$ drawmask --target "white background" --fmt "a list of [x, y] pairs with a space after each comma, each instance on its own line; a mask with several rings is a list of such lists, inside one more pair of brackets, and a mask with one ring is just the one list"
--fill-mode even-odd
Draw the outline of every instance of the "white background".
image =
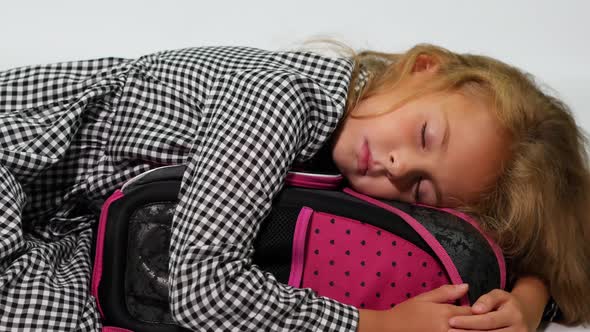
[[[287, 49], [301, 46], [304, 41], [320, 36], [338, 39], [357, 49], [372, 49], [400, 52], [420, 42], [434, 43], [456, 51], [486, 54], [522, 68], [536, 76], [545, 86], [568, 103], [581, 126], [590, 133], [590, 68], [590, 0], [551, 1], [532, 0], [470, 1], [466, 0], [438, 1], [379, 1], [375, 0], [337, 1], [306, 0], [290, 1], [160, 1], [40, 1], [22, 0], [0, 3], [0, 70], [24, 65], [110, 56], [135, 57], [158, 50], [205, 45], [244, 45], [270, 49]], [[553, 325], [546, 331], [561, 331], [559, 326]]]

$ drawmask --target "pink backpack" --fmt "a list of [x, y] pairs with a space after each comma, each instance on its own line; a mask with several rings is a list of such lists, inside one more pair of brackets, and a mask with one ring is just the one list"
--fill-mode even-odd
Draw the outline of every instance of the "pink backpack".
[[[274, 201], [272, 211], [262, 225], [255, 244], [254, 262], [262, 269], [272, 273], [280, 281], [295, 287], [311, 288], [318, 294], [361, 308], [388, 309], [407, 299], [445, 284], [470, 283], [469, 294], [458, 302], [467, 305], [494, 288], [505, 288], [506, 272], [504, 259], [498, 246], [482, 232], [475, 221], [465, 214], [452, 210], [374, 199], [349, 189], [339, 190], [340, 176], [291, 172], [287, 179], [287, 184]], [[102, 206], [96, 246], [92, 291], [97, 300], [105, 325], [137, 331], [182, 331], [171, 319], [168, 303], [168, 247], [170, 239], [170, 223], [185, 166], [167, 166], [147, 172], [131, 180], [107, 199]]]

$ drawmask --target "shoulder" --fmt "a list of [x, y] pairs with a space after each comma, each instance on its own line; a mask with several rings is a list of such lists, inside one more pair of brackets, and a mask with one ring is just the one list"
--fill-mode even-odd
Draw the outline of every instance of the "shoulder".
[[340, 76], [344, 77], [350, 76], [353, 66], [352, 59], [340, 57], [329, 57], [308, 51], [293, 50], [273, 51], [258, 48], [242, 46], [203, 46], [163, 51], [147, 55], [141, 58], [145, 60], [154, 59], [191, 62], [204, 64], [213, 67], [226, 67], [218, 69], [232, 70], [279, 69], [292, 71], [320, 79], [336, 79]]

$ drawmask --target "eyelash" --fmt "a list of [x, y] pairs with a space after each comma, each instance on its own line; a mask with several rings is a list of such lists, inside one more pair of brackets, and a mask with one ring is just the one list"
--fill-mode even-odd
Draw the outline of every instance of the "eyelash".
[[[418, 179], [416, 187], [414, 196], [416, 204], [420, 202], [420, 186], [423, 178], [420, 176]], [[425, 122], [422, 127], [421, 131], [422, 147], [423, 148], [427, 147], [426, 146], [425, 133], [427, 125], [427, 122]]]

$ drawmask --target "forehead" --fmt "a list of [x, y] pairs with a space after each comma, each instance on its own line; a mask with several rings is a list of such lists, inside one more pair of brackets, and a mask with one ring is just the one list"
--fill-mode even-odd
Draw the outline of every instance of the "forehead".
[[471, 202], [478, 199], [479, 195], [496, 181], [507, 154], [507, 139], [493, 110], [484, 102], [476, 98], [454, 93], [441, 100], [441, 108], [447, 119], [449, 133], [447, 149], [441, 157], [441, 167], [437, 169], [439, 181], [443, 192], [443, 204], [454, 205], [458, 202]]

